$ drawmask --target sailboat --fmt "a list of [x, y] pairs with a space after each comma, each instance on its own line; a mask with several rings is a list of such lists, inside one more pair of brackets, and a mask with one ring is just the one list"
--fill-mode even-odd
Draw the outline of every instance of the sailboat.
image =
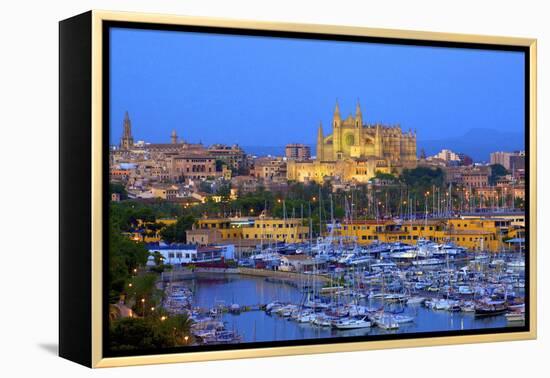
[[364, 316], [360, 318], [346, 318], [338, 320], [333, 323], [333, 327], [339, 329], [353, 329], [370, 328], [371, 326], [371, 322], [367, 320], [367, 316]]

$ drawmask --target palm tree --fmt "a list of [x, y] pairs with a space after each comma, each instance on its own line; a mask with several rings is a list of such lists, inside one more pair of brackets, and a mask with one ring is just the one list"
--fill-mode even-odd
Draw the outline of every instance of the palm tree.
[[186, 314], [180, 314], [167, 318], [168, 324], [172, 329], [172, 333], [174, 340], [175, 345], [189, 345], [193, 343], [193, 337], [191, 333], [191, 327], [194, 321]]

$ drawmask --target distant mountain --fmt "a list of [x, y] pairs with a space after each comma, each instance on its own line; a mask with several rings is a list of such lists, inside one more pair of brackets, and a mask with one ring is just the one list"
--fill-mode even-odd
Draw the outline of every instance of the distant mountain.
[[417, 151], [419, 155], [422, 148], [425, 150], [427, 156], [433, 155], [444, 149], [449, 149], [457, 153], [464, 153], [474, 159], [474, 161], [488, 161], [491, 152], [500, 151], [512, 151], [525, 149], [524, 132], [507, 132], [494, 129], [477, 128], [469, 130], [465, 135], [458, 137], [454, 137], [437, 140], [417, 140]]

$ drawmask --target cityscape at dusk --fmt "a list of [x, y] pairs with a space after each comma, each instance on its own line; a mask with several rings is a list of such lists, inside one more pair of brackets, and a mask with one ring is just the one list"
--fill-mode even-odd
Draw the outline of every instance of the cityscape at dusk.
[[520, 52], [162, 31], [115, 29], [111, 31], [110, 83], [109, 348], [115, 353], [213, 345], [335, 338], [364, 339], [375, 336], [522, 327], [525, 323], [526, 155], [525, 146], [524, 55]]

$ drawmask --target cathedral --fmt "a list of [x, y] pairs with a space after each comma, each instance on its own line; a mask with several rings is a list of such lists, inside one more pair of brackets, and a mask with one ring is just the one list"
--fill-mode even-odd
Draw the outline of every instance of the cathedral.
[[378, 172], [397, 174], [403, 169], [416, 167], [416, 133], [410, 130], [404, 132], [399, 125], [364, 124], [359, 101], [356, 106], [355, 117], [351, 114], [346, 118], [342, 118], [338, 102], [335, 108], [332, 123], [332, 134], [324, 135], [322, 124], [319, 125], [317, 138], [316, 159], [312, 161], [296, 162], [289, 160], [287, 170], [287, 179], [298, 181], [313, 181], [322, 182], [326, 177], [346, 181], [366, 182]]

